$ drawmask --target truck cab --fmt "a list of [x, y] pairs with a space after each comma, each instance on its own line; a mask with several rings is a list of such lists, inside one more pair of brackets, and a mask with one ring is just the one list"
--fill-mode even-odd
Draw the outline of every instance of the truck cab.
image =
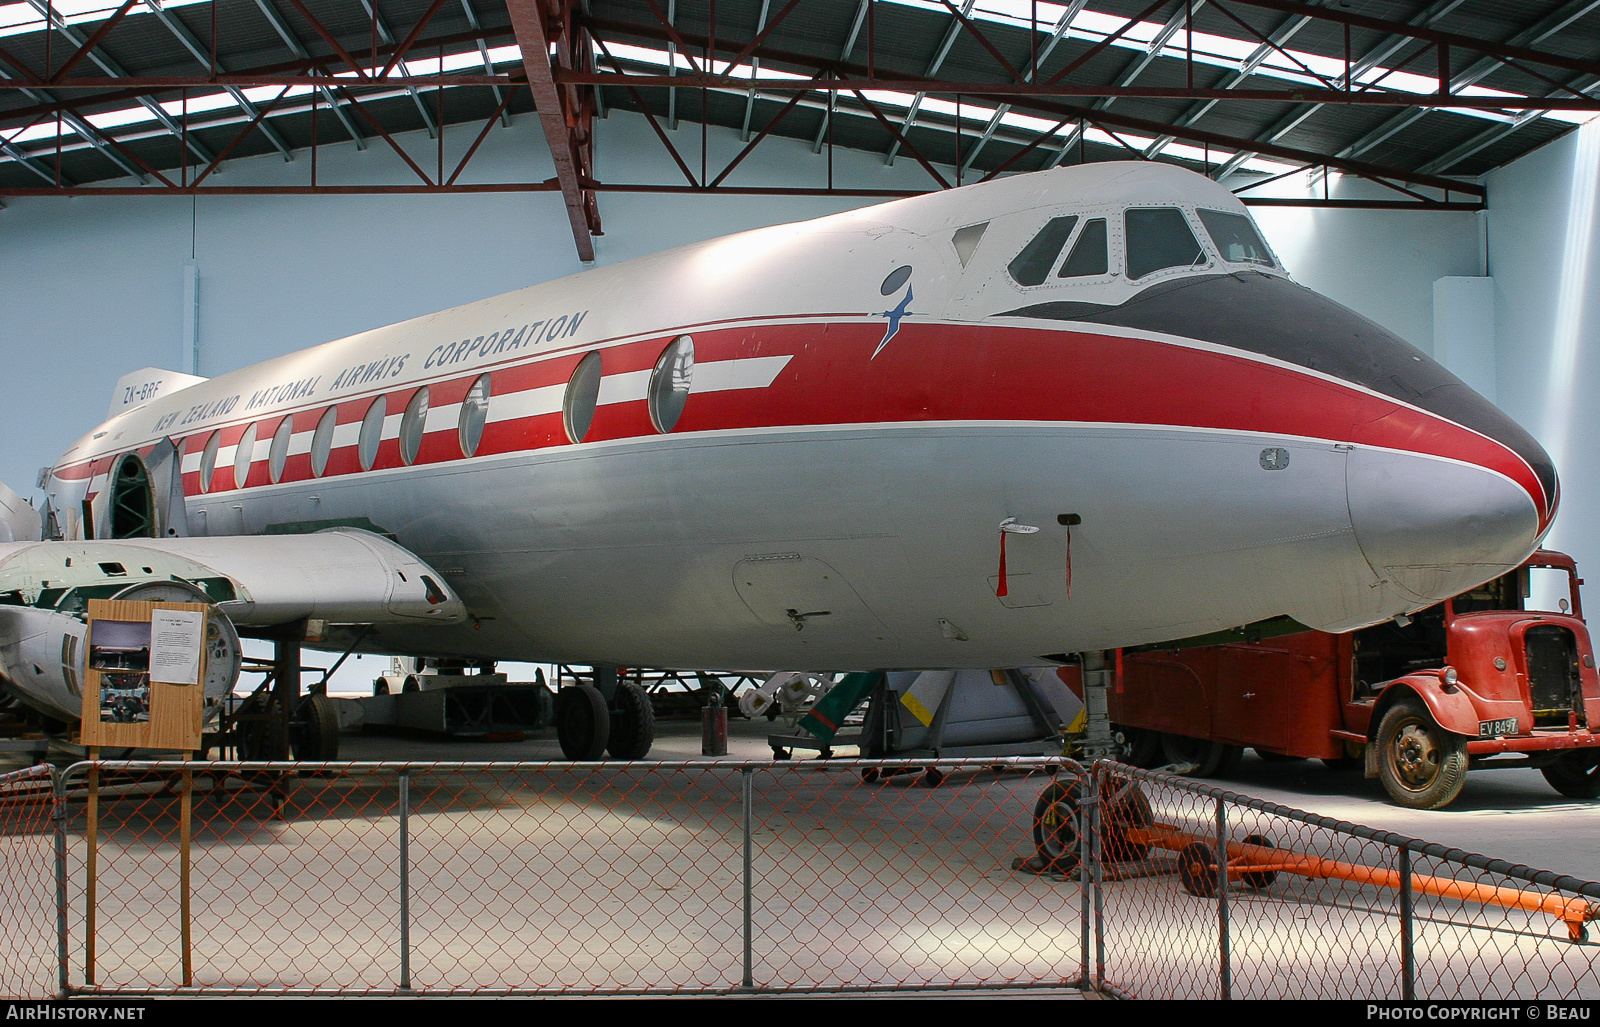
[[1537, 767], [1559, 793], [1576, 799], [1600, 797], [1600, 736], [1590, 730], [1600, 723], [1600, 677], [1582, 611], [1579, 576], [1571, 557], [1540, 550], [1517, 570], [1436, 606], [1346, 635], [1305, 632], [1208, 646], [1129, 653], [1110, 706], [1133, 758], [1156, 759], [1152, 736], [1158, 737], [1160, 758], [1189, 764], [1202, 773], [1223, 773], [1246, 745], [1268, 760], [1317, 757], [1337, 767], [1359, 762], [1401, 806], [1440, 809], [1459, 795], [1468, 770], [1516, 766]]

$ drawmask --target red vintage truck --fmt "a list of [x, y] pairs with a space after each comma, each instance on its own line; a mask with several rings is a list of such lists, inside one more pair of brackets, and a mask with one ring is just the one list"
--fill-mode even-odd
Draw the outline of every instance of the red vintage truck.
[[[1517, 571], [1409, 617], [1342, 635], [1310, 631], [1186, 648], [1151, 648], [1123, 653], [1121, 674], [1110, 696], [1110, 712], [1128, 761], [1141, 765], [1190, 764], [1201, 777], [1227, 773], [1249, 746], [1268, 761], [1316, 757], [1336, 767], [1364, 766], [1368, 777], [1378, 777], [1396, 803], [1414, 808], [1439, 809], [1457, 798], [1469, 769], [1522, 766], [1537, 768], [1561, 795], [1590, 800], [1600, 794], [1600, 678], [1582, 611], [1575, 561], [1564, 554], [1540, 550]], [[1535, 573], [1563, 586], [1555, 611], [1526, 609]]]

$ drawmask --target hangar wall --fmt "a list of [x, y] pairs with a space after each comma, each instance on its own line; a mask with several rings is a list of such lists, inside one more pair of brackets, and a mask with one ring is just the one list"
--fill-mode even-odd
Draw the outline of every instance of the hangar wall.
[[[379, 196], [14, 199], [0, 215], [0, 304], [7, 373], [0, 377], [0, 403], [10, 427], [0, 448], [0, 479], [30, 493], [36, 470], [102, 417], [120, 374], [146, 365], [177, 367], [183, 355], [185, 264], [198, 265], [200, 374], [215, 375], [267, 357], [581, 270], [559, 200], [549, 193]], [[1297, 279], [1357, 309], [1426, 349], [1432, 337], [1433, 282], [1441, 276], [1482, 274], [1477, 214], [1256, 208], [1263, 230]], [[869, 202], [835, 198], [691, 197], [606, 193], [600, 203], [607, 234], [596, 242], [598, 259], [607, 263], [738, 230], [813, 217]], [[613, 182], [681, 183], [681, 175], [641, 117], [617, 112], [597, 125], [600, 180]], [[508, 130], [492, 131], [461, 181], [527, 181], [552, 175], [537, 122], [525, 114]], [[730, 184], [826, 185], [827, 161], [803, 142], [773, 137], [756, 149], [729, 180]], [[348, 144], [319, 152], [321, 183], [404, 182], [411, 172], [376, 138], [363, 152]], [[923, 169], [905, 156], [888, 168], [877, 155], [837, 150], [833, 180], [842, 186], [922, 189], [930, 182]], [[214, 177], [218, 185], [305, 183], [311, 170], [308, 154], [288, 164], [273, 156], [231, 162]], [[721, 166], [742, 148], [736, 132], [710, 130], [710, 166]], [[446, 167], [470, 144], [475, 131], [461, 126], [446, 132]], [[690, 163], [698, 161], [699, 127], [685, 122], [675, 137]], [[435, 145], [419, 132], [401, 141], [424, 161]], [[1335, 196], [1379, 187], [1335, 179]]]
[[1600, 191], [1600, 121], [1593, 121], [1486, 177], [1491, 205], [1488, 230], [1490, 271], [1495, 283], [1498, 404], [1539, 438], [1555, 462], [1561, 481], [1562, 505], [1546, 545], [1572, 554], [1593, 581], [1600, 570], [1600, 407], [1594, 399], [1600, 389], [1600, 265], [1597, 196]]

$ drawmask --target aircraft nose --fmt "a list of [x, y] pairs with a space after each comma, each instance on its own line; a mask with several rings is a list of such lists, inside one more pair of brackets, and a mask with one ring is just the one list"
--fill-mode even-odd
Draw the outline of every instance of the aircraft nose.
[[1442, 601], [1519, 566], [1536, 547], [1553, 510], [1508, 476], [1467, 461], [1448, 460], [1401, 451], [1359, 446], [1348, 453], [1346, 482], [1351, 521], [1359, 546], [1375, 574], [1388, 582], [1404, 597], [1420, 604]]

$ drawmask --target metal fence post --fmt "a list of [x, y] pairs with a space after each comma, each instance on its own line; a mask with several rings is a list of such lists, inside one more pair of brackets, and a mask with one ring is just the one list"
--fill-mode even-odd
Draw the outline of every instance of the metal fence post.
[[1400, 909], [1402, 976], [1403, 1000], [1412, 1002], [1415, 998], [1414, 989], [1415, 968], [1414, 963], [1414, 928], [1411, 857], [1409, 849], [1401, 847], [1398, 854], [1400, 881], [1399, 897]]
[[52, 817], [54, 830], [54, 846], [58, 979], [58, 998], [65, 1000], [69, 993], [69, 949], [67, 907], [67, 817], [65, 784], [59, 773], [53, 767], [50, 773], [53, 795]]
[[741, 771], [741, 792], [743, 847], [743, 965], [742, 987], [753, 988], [752, 917], [752, 834], [753, 769], [745, 766]]
[[1089, 821], [1089, 811], [1094, 805], [1094, 789], [1092, 773], [1079, 778], [1083, 785], [1076, 814], [1079, 851], [1078, 875], [1080, 898], [1080, 936], [1081, 944], [1080, 967], [1080, 987], [1086, 991], [1092, 987], [1090, 972], [1091, 944], [1091, 899], [1090, 895], [1091, 861]]
[[399, 991], [411, 991], [410, 952], [409, 836], [409, 792], [410, 770], [401, 769], [398, 776], [399, 849], [400, 953], [400, 970]]
[[1089, 817], [1091, 838], [1090, 847], [1094, 905], [1095, 965], [1095, 981], [1097, 989], [1103, 989], [1105, 982], [1105, 952], [1103, 906], [1103, 883], [1102, 808], [1104, 804], [1096, 776], [1091, 773], [1093, 796]]
[[1216, 825], [1217, 875], [1216, 883], [1219, 930], [1219, 998], [1226, 1000], [1231, 998], [1231, 975], [1228, 896], [1228, 853], [1225, 802], [1219, 797], [1216, 801], [1215, 821]]

